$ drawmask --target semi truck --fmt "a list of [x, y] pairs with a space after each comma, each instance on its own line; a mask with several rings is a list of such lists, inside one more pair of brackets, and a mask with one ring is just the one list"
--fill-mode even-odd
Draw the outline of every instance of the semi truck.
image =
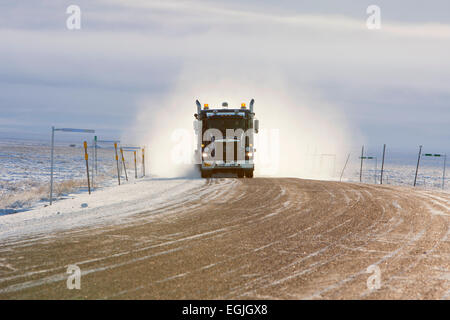
[[254, 107], [254, 99], [252, 99], [248, 107], [245, 102], [238, 108], [229, 108], [227, 102], [222, 103], [222, 108], [213, 108], [206, 104], [202, 106], [200, 102], [196, 99], [197, 111], [194, 115], [194, 129], [197, 136], [197, 146], [195, 153], [196, 162], [202, 178], [208, 178], [217, 173], [231, 173], [237, 175], [238, 178], [253, 178], [254, 171], [255, 167], [254, 162], [254, 155], [256, 151], [254, 147], [254, 134], [258, 133], [259, 127], [259, 121], [255, 118]]

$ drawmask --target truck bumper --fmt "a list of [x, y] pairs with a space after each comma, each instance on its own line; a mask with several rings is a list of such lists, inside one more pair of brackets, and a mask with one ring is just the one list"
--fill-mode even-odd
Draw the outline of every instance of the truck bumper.
[[225, 163], [219, 162], [207, 163], [203, 162], [201, 166], [201, 170], [204, 171], [234, 171], [239, 169], [248, 170], [252, 170], [254, 169], [254, 165], [253, 163], [245, 162], [237, 162]]

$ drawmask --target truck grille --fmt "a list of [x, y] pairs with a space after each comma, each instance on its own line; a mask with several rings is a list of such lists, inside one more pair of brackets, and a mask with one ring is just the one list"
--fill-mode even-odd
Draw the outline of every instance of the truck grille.
[[[232, 142], [223, 142], [223, 158], [218, 160], [222, 160], [226, 162], [237, 161], [238, 159], [238, 141], [234, 141]], [[234, 140], [238, 140], [236, 136]], [[228, 158], [227, 156], [228, 154]]]

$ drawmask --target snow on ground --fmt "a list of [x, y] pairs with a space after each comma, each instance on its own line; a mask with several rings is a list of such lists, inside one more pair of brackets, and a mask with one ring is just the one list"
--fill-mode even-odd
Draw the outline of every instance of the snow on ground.
[[[0, 139], [0, 215], [9, 214], [27, 210], [37, 205], [48, 202], [50, 178], [50, 146], [48, 141], [12, 140]], [[53, 197], [58, 198], [64, 198], [68, 192], [74, 191], [80, 187], [87, 190], [86, 165], [84, 158], [84, 150], [81, 143], [57, 142], [55, 146], [54, 161], [54, 179], [55, 183]], [[109, 146], [98, 145], [97, 154], [97, 172], [94, 172], [93, 149], [89, 148], [90, 179], [94, 174], [94, 184], [104, 186], [112, 180], [117, 179], [117, 169], [113, 149]], [[124, 153], [129, 176], [134, 179], [134, 160], [131, 153]], [[137, 169], [139, 177], [143, 171], [139, 161]], [[121, 165], [121, 175], [124, 180], [125, 176]]]
[[[24, 181], [48, 183], [50, 176], [50, 153], [51, 149], [49, 143], [45, 142], [23, 140], [0, 140], [0, 191], [8, 193], [7, 182], [16, 183]], [[67, 142], [59, 142], [55, 144], [54, 159], [54, 176], [55, 182], [81, 178], [86, 180], [86, 168], [84, 158], [84, 150], [81, 143], [75, 144]], [[100, 145], [97, 151], [98, 159], [98, 168], [99, 173], [108, 173], [115, 167], [114, 152], [111, 148], [101, 148]], [[93, 168], [93, 163], [92, 148], [89, 148], [90, 167]], [[25, 190], [26, 185], [22, 185]]]
[[[172, 179], [144, 178], [127, 184], [99, 189], [91, 194], [85, 193], [72, 194], [69, 199], [57, 201], [51, 206], [41, 206], [31, 210], [8, 215], [0, 216], [0, 240], [12, 240], [28, 236], [45, 235], [52, 232], [93, 225], [109, 223], [121, 223], [125, 217], [138, 213], [161, 209], [168, 206], [185, 202], [199, 197], [203, 194], [199, 190], [205, 184], [205, 180], [199, 179]], [[214, 189], [223, 188], [223, 184], [229, 184], [231, 180], [225, 180], [207, 187], [209, 194]], [[171, 210], [161, 210], [162, 214]]]

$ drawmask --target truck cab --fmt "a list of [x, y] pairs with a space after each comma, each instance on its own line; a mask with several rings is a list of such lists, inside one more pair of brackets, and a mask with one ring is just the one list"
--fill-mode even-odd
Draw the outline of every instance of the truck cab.
[[207, 104], [201, 105], [199, 101], [196, 101], [197, 107], [197, 113], [195, 114], [194, 129], [197, 136], [197, 148], [195, 154], [197, 162], [202, 178], [206, 178], [210, 177], [215, 173], [231, 173], [235, 174], [240, 178], [246, 177], [252, 179], [254, 170], [254, 154], [256, 150], [254, 147], [254, 134], [258, 132], [259, 126], [259, 121], [255, 119], [254, 106], [254, 100], [252, 99], [248, 107], [243, 102], [239, 108], [229, 108], [228, 103], [224, 102], [221, 108], [212, 108]]

